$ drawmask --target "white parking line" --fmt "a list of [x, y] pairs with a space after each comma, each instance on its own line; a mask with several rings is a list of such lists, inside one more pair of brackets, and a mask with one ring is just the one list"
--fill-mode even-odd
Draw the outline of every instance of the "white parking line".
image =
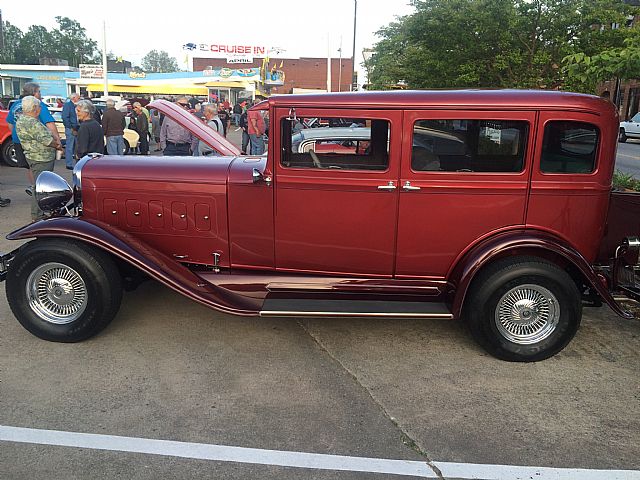
[[348, 471], [400, 475], [434, 479], [438, 478], [468, 480], [472, 479], [489, 480], [513, 480], [533, 478], [539, 480], [640, 480], [640, 470], [604, 470], [494, 465], [436, 462], [431, 463], [442, 473], [441, 478], [427, 462], [307, 453], [303, 452], [282, 451], [151, 439], [5, 426], [0, 426], [0, 441], [149, 454], [195, 459], [323, 470]]

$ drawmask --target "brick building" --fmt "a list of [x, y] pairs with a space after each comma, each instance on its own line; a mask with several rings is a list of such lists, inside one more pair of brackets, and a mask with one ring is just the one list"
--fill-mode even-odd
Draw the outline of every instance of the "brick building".
[[[274, 85], [269, 89], [271, 94], [293, 93], [295, 89], [310, 89], [327, 91], [327, 58], [303, 58], [271, 58], [266, 70], [269, 71], [275, 67], [278, 71], [284, 72], [284, 83], [280, 85]], [[352, 58], [331, 58], [331, 90], [335, 92], [340, 91], [349, 91], [351, 87], [352, 64]], [[193, 72], [221, 68], [235, 69], [240, 68], [262, 67], [264, 62], [263, 58], [253, 58], [253, 62], [240, 64], [234, 63], [227, 63], [227, 58], [200, 58], [193, 56]]]

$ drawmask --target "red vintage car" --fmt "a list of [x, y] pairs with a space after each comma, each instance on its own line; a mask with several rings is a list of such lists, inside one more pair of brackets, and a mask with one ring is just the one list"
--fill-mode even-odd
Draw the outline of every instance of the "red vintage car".
[[[621, 316], [631, 318], [618, 301], [622, 298], [640, 299], [637, 283], [640, 224], [640, 195], [611, 191], [618, 132], [618, 117], [611, 103], [594, 96], [544, 91], [405, 91], [276, 96], [253, 108], [268, 111], [270, 122], [268, 156], [239, 156], [238, 149], [177, 106], [161, 100], [150, 104], [185, 126], [222, 156], [176, 158], [87, 156], [75, 166], [73, 188], [54, 173], [41, 174], [36, 189], [37, 200], [50, 217], [8, 234], [8, 239], [33, 239], [0, 259], [0, 278], [5, 279], [8, 302], [18, 321], [33, 334], [51, 341], [75, 342], [97, 334], [116, 316], [124, 287], [132, 287], [141, 276], [152, 277], [197, 302], [235, 315], [434, 318], [466, 320], [474, 338], [491, 354], [510, 361], [536, 361], [555, 355], [571, 340], [579, 326], [583, 306], [605, 303]], [[325, 130], [303, 149], [292, 142], [312, 117]], [[358, 138], [344, 138], [346, 124], [357, 125]], [[332, 138], [332, 124], [343, 131]]]

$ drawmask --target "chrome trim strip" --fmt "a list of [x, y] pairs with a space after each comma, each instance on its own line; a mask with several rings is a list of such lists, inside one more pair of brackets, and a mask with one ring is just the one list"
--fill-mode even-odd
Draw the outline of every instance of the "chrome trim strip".
[[451, 319], [454, 318], [453, 314], [435, 313], [387, 313], [374, 313], [352, 312], [320, 312], [298, 311], [276, 311], [264, 310], [259, 312], [259, 316], [264, 317], [276, 316], [280, 317], [293, 316], [298, 316], [331, 317], [364, 317], [415, 318]]

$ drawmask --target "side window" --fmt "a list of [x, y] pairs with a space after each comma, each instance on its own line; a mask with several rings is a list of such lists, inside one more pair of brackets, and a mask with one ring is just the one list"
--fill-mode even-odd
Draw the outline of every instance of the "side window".
[[420, 120], [414, 123], [411, 167], [415, 171], [497, 172], [516, 173], [523, 171], [528, 129], [528, 121], [494, 120], [461, 120]]
[[573, 121], [550, 121], [545, 125], [541, 164], [541, 172], [546, 173], [590, 173], [595, 170], [596, 156], [599, 139], [599, 132], [596, 126], [588, 123]]
[[389, 164], [388, 145], [390, 125], [387, 120], [360, 118], [313, 118], [299, 118], [293, 122], [287, 119], [282, 119], [283, 145], [281, 164], [286, 167], [295, 168], [324, 169], [369, 170], [385, 171]]

